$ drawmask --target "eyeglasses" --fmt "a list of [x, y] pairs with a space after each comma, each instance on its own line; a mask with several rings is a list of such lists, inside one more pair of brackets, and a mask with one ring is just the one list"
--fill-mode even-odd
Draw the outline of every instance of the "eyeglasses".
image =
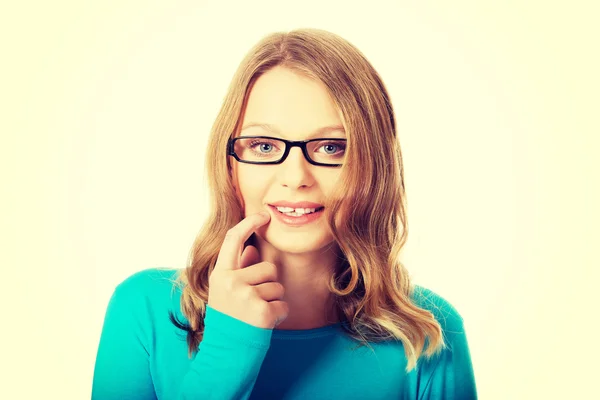
[[[279, 164], [285, 161], [292, 147], [300, 147], [307, 161], [314, 165], [329, 166], [333, 167], [342, 166], [345, 157], [346, 143], [346, 139], [323, 138], [300, 141], [290, 141], [283, 139], [264, 136], [245, 136], [228, 140], [228, 155], [232, 156], [239, 162], [254, 164]], [[318, 151], [325, 148], [325, 151]]]

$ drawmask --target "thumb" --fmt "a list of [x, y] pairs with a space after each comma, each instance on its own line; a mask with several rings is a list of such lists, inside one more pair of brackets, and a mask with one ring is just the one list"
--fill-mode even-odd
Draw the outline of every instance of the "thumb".
[[240, 269], [256, 264], [260, 261], [260, 256], [258, 251], [256, 247], [249, 245], [244, 249], [240, 258], [240, 262], [239, 267]]

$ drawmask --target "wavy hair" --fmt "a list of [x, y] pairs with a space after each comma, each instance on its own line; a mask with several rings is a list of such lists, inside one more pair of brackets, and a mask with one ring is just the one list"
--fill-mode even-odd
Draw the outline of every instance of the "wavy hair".
[[349, 335], [370, 348], [369, 343], [396, 339], [403, 343], [407, 360], [406, 373], [412, 370], [423, 353], [430, 358], [446, 347], [441, 326], [430, 311], [419, 307], [411, 300], [415, 291], [407, 270], [398, 259], [407, 237], [406, 201], [401, 150], [396, 132], [395, 116], [388, 93], [378, 73], [358, 49], [340, 36], [321, 29], [306, 28], [283, 32], [275, 32], [264, 37], [247, 53], [234, 75], [211, 131], [206, 156], [206, 169], [210, 191], [211, 209], [208, 218], [194, 241], [186, 266], [172, 282], [182, 288], [181, 309], [189, 323], [181, 323], [170, 313], [171, 323], [186, 331], [189, 357], [196, 351], [203, 336], [209, 277], [215, 266], [219, 252], [227, 232], [244, 218], [242, 205], [237, 198], [230, 171], [232, 159], [226, 155], [228, 140], [239, 132], [242, 114], [254, 82], [267, 71], [276, 66], [284, 67], [304, 76], [322, 82], [326, 87], [339, 113], [347, 135], [346, 155], [339, 180], [331, 195], [325, 199], [325, 219], [342, 253], [339, 264], [328, 281], [328, 286], [335, 299], [335, 305]]

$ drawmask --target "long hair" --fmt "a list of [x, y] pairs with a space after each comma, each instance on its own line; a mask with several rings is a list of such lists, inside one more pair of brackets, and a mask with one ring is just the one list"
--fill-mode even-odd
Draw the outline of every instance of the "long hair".
[[242, 113], [254, 82], [263, 74], [275, 66], [285, 67], [297, 73], [325, 84], [338, 111], [347, 136], [346, 154], [337, 185], [325, 201], [324, 217], [342, 253], [339, 264], [328, 281], [328, 286], [348, 334], [371, 349], [369, 343], [396, 339], [402, 342], [408, 362], [406, 372], [415, 368], [422, 352], [429, 358], [446, 347], [441, 327], [431, 312], [416, 305], [412, 300], [415, 290], [405, 266], [398, 259], [407, 237], [406, 202], [401, 150], [397, 136], [394, 113], [388, 93], [379, 75], [361, 52], [346, 40], [328, 31], [307, 28], [269, 34], [251, 48], [235, 73], [211, 130], [206, 157], [206, 165], [211, 203], [210, 213], [192, 246], [187, 265], [172, 282], [182, 288], [181, 309], [189, 323], [181, 323], [170, 313], [171, 323], [186, 331], [189, 357], [196, 351], [203, 336], [209, 277], [214, 268], [227, 231], [243, 219], [243, 209], [236, 195], [230, 170], [232, 159], [226, 155], [228, 140], [239, 131]]

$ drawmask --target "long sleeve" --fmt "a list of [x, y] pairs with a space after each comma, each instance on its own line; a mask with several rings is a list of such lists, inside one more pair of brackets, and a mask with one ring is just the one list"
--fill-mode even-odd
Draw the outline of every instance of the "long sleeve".
[[[187, 353], [173, 354], [164, 358], [156, 352], [173, 345], [171, 341], [157, 332], [165, 332], [164, 326], [159, 329], [158, 325], [167, 321], [165, 309], [160, 306], [161, 291], [150, 286], [153, 282], [137, 274], [118, 285], [110, 299], [104, 321], [95, 366], [92, 391], [92, 400], [191, 399], [248, 399], [252, 392], [263, 361], [270, 345], [272, 330], [252, 326], [208, 306], [205, 318], [204, 337], [192, 361], [187, 359]], [[173, 375], [167, 372], [175, 368], [180, 369], [179, 375]], [[163, 382], [163, 387], [154, 387], [157, 381]], [[165, 377], [169, 383], [169, 390], [164, 387]]]
[[120, 284], [115, 290], [109, 302], [105, 316], [95, 364], [92, 391], [92, 400], [110, 400], [157, 399], [149, 367], [149, 353], [144, 345], [147, 335], [143, 328], [144, 324], [139, 319], [131, 306], [130, 296]]
[[431, 361], [435, 363], [434, 369], [425, 387], [424, 391], [418, 399], [423, 400], [477, 400], [477, 394], [473, 368], [466, 334], [463, 321], [459, 316], [460, 319], [454, 319], [449, 323], [445, 332], [446, 341], [449, 348], [443, 351], [437, 359]]
[[251, 394], [263, 361], [269, 348], [272, 331], [268, 329], [257, 328], [236, 319], [207, 306], [205, 321], [204, 335], [195, 358], [190, 367], [189, 371], [184, 378], [178, 398], [182, 400], [193, 399], [216, 399], [220, 400], [237, 399], [248, 399]]
[[93, 379], [92, 400], [199, 400], [214, 399], [223, 400], [287, 398], [291, 400], [313, 398], [351, 398], [378, 399], [401, 398], [417, 400], [472, 400], [477, 398], [469, 350], [462, 319], [456, 310], [443, 298], [430, 290], [420, 289], [415, 299], [425, 309], [430, 310], [440, 323], [448, 348], [428, 360], [420, 359], [417, 368], [407, 374], [403, 371], [406, 359], [403, 343], [372, 343], [374, 352], [356, 350], [356, 340], [350, 338], [340, 324], [305, 330], [274, 330], [255, 327], [208, 306], [204, 318], [204, 335], [196, 351], [189, 357], [185, 332], [178, 328], [169, 317], [173, 316], [183, 324], [189, 323], [181, 310], [182, 287], [173, 283], [178, 270], [147, 269], [133, 274], [117, 286], [108, 303], [97, 354]]

